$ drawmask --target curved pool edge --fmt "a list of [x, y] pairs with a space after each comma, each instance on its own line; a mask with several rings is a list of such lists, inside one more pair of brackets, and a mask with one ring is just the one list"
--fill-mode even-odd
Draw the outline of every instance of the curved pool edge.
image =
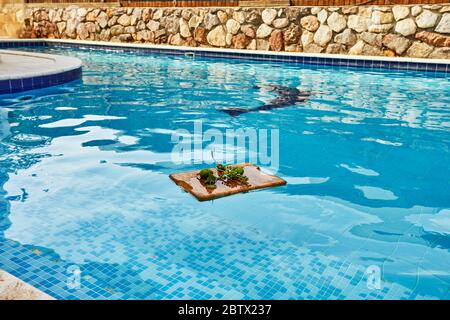
[[80, 79], [82, 75], [82, 64], [81, 60], [77, 58], [46, 54], [12, 50], [0, 50], [0, 56], [2, 57], [0, 61], [0, 94], [10, 94], [49, 87], [66, 83], [75, 80]]

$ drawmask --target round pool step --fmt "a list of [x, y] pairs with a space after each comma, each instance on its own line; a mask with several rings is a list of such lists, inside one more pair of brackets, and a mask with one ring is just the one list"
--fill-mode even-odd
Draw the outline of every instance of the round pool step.
[[9, 50], [0, 50], [0, 94], [8, 94], [43, 88], [66, 83], [81, 78], [82, 72], [82, 63], [80, 59], [55, 55]]

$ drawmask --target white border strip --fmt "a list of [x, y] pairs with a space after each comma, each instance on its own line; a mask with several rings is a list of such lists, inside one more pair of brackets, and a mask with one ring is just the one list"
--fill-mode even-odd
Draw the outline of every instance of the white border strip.
[[334, 54], [318, 53], [318, 54], [299, 52], [278, 52], [272, 51], [250, 50], [247, 49], [243, 50], [224, 48], [195, 47], [150, 44], [96, 41], [73, 40], [65, 39], [1, 39], [0, 42], [43, 42], [84, 45], [106, 46], [132, 48], [156, 49], [165, 50], [175, 50], [183, 52], [203, 52], [240, 54], [244, 56], [261, 55], [287, 57], [308, 57], [334, 59], [344, 59], [358, 61], [365, 61], [396, 62], [403, 62], [425, 64], [431, 64], [450, 65], [450, 59], [435, 59], [419, 58], [397, 57], [363, 56], [339, 54]]

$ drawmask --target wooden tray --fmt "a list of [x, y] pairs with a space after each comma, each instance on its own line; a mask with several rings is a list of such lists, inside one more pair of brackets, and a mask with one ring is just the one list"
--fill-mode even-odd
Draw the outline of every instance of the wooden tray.
[[[285, 185], [286, 181], [276, 176], [265, 173], [260, 170], [260, 168], [250, 163], [236, 164], [236, 166], [240, 166], [244, 168], [244, 173], [248, 178], [248, 185], [243, 185], [241, 184], [233, 186], [224, 184], [222, 181], [217, 181], [215, 189], [208, 189], [200, 183], [199, 174], [200, 170], [181, 173], [171, 174], [170, 177], [176, 184], [186, 191], [190, 193], [200, 201], [211, 200], [239, 193], [246, 192], [253, 190], [265, 188]], [[211, 169], [217, 177], [217, 172], [216, 168], [211, 168]]]

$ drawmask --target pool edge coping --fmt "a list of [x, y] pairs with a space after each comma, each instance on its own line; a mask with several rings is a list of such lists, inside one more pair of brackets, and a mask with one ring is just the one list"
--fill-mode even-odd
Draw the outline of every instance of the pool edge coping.
[[[0, 55], [5, 55], [40, 59], [52, 60], [53, 64], [51, 67], [47, 66], [31, 71], [25, 71], [19, 70], [15, 73], [0, 75], [0, 95], [7, 94], [13, 94], [36, 89], [40, 89], [62, 84], [81, 78], [82, 74], [82, 62], [79, 58], [51, 54], [14, 50], [16, 48], [0, 48]], [[11, 41], [6, 41], [0, 38], [0, 43], [11, 43]]]
[[282, 52], [255, 50], [205, 47], [194, 47], [139, 43], [129, 43], [100, 41], [65, 39], [47, 39], [45, 38], [33, 39], [4, 38], [0, 40], [0, 47], [2, 43], [32, 43], [62, 45], [84, 47], [82, 46], [105, 48], [112, 50], [136, 50], [143, 51], [147, 53], [155, 53], [173, 55], [191, 55], [195, 57], [196, 52], [200, 57], [223, 58], [245, 60], [250, 60], [272, 62], [288, 62], [308, 65], [344, 67], [383, 70], [392, 70], [419, 71], [450, 74], [450, 59], [439, 59], [398, 57], [370, 56], [339, 54], [315, 53], [293, 52]]
[[0, 81], [5, 80], [14, 80], [41, 76], [54, 75], [60, 73], [66, 72], [72, 70], [82, 67], [82, 61], [77, 58], [51, 54], [37, 53], [25, 51], [6, 49], [0, 49], [0, 55], [22, 56], [40, 59], [52, 60], [54, 62], [55, 66], [50, 69], [24, 73], [17, 73], [10, 75], [0, 75]]
[[[422, 72], [440, 77], [450, 75], [450, 59], [439, 59], [396, 57], [365, 56], [336, 54], [293, 52], [283, 52], [204, 47], [193, 47], [138, 43], [130, 43], [65, 39], [34, 39], [0, 38], [0, 49], [14, 50], [22, 44], [34, 48], [33, 44], [78, 47], [82, 49], [121, 50], [126, 53], [139, 52], [151, 54], [158, 54], [175, 55], [191, 57], [201, 57], [221, 59], [234, 59], [239, 60], [292, 63], [305, 65], [370, 70], [416, 72]], [[82, 74], [82, 62], [76, 58], [52, 55], [61, 59], [72, 59], [80, 61], [79, 68], [66, 71], [62, 70], [59, 74], [47, 74], [43, 72], [20, 79], [5, 79], [0, 76], [0, 94], [9, 94], [48, 87], [69, 82], [81, 78]]]
[[202, 47], [195, 47], [138, 43], [111, 42], [105, 41], [93, 41], [66, 39], [27, 39], [6, 38], [0, 39], [0, 43], [5, 42], [42, 42], [57, 43], [74, 44], [100, 46], [105, 46], [150, 49], [169, 50], [173, 50], [185, 52], [200, 52], [223, 53], [250, 55], [278, 56], [283, 57], [305, 57], [354, 60], [364, 60], [390, 62], [428, 63], [450, 65], [450, 59], [439, 59], [421, 58], [399, 57], [371, 56], [340, 54], [314, 53], [296, 52], [283, 52], [260, 50], [258, 50], [222, 48]]
[[0, 268], [0, 300], [56, 300], [55, 298], [18, 278], [6, 271]]

